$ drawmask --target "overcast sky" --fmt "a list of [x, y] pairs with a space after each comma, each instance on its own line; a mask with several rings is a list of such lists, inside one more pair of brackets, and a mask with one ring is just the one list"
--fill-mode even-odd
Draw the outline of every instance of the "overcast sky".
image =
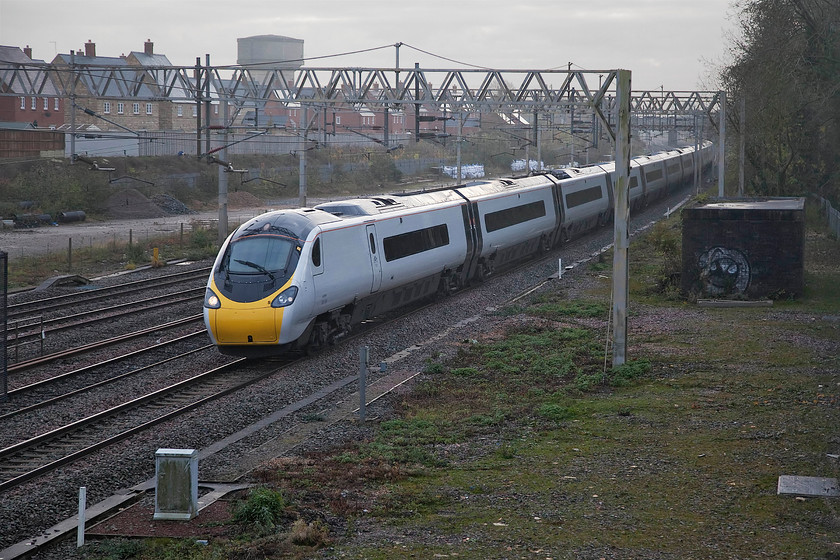
[[153, 0], [129, 2], [110, 0], [0, 0], [0, 45], [33, 47], [33, 58], [51, 61], [56, 54], [82, 49], [87, 40], [94, 41], [99, 56], [117, 56], [143, 50], [144, 41], [151, 38], [156, 53], [165, 54], [174, 66], [190, 66], [210, 53], [211, 66], [236, 64], [237, 38], [268, 34], [304, 39], [304, 56], [310, 58], [384, 47], [389, 47], [353, 55], [308, 60], [306, 66], [394, 67], [396, 50], [393, 45], [400, 42], [400, 66], [433, 69], [465, 68], [469, 65], [502, 69], [535, 69], [566, 68], [570, 61], [573, 69], [599, 70], [621, 68], [631, 70], [633, 90], [654, 89], [679, 90], [716, 89], [713, 68], [727, 62], [728, 36], [737, 26], [730, 0], [509, 0], [235, 0], [231, 1]]

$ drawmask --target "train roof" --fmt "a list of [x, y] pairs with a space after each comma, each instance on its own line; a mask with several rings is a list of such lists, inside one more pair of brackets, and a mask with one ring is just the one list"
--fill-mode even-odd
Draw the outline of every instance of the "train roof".
[[541, 174], [516, 179], [508, 178], [474, 181], [463, 185], [444, 187], [430, 190], [388, 194], [323, 203], [314, 208], [342, 218], [385, 214], [406, 209], [442, 205], [465, 204], [464, 196], [474, 199], [484, 196], [507, 192], [512, 188], [521, 189], [544, 186], [549, 181], [556, 182]]
[[340, 218], [347, 218], [356, 216], [379, 215], [409, 208], [429, 206], [429, 205], [459, 203], [463, 202], [462, 198], [450, 188], [426, 192], [405, 194], [388, 194], [329, 202], [317, 205], [315, 209], [329, 213]]

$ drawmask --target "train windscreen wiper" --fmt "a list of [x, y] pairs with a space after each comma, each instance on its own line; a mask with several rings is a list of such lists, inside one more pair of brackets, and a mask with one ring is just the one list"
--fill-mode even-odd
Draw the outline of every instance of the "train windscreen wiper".
[[239, 259], [234, 259], [234, 261], [238, 263], [255, 269], [271, 278], [272, 282], [277, 282], [274, 274], [269, 271], [264, 267], [256, 263], [250, 261]]

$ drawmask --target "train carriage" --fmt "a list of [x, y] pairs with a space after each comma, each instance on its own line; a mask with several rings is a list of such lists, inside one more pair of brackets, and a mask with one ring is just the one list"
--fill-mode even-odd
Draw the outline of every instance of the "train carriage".
[[559, 181], [549, 175], [540, 174], [515, 180], [509, 179], [475, 182], [455, 190], [469, 202], [474, 220], [477, 253], [477, 275], [484, 276], [496, 269], [549, 248], [554, 244], [560, 224], [560, 211], [556, 190]]
[[694, 179], [695, 155], [695, 151], [694, 147], [684, 147], [679, 150], [680, 154], [680, 159], [682, 170], [682, 185], [691, 185]]
[[610, 176], [599, 167], [594, 167], [587, 169], [572, 169], [564, 170], [569, 178], [560, 181], [561, 202], [563, 210], [562, 240], [566, 241], [575, 238], [592, 229], [609, 222], [611, 218], [612, 204], [612, 186]]
[[666, 195], [668, 185], [666, 172], [667, 156], [661, 153], [649, 155], [639, 159], [640, 164], [643, 168], [644, 196], [644, 203], [648, 204]]

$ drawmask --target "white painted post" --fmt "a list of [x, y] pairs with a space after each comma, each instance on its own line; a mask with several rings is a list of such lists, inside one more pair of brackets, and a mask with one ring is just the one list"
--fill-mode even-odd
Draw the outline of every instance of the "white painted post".
[[558, 279], [561, 279], [562, 277], [563, 268], [562, 263], [562, 258], [561, 258], [559, 259], [558, 260], [558, 264], [559, 268], [558, 271]]
[[80, 487], [79, 491], [78, 514], [77, 537], [77, 548], [84, 545], [85, 535], [85, 525], [86, 495], [86, 487]]
[[366, 376], [368, 365], [369, 348], [366, 346], [360, 346], [360, 362], [359, 385], [360, 402], [359, 417], [360, 422], [365, 422], [366, 392]]

